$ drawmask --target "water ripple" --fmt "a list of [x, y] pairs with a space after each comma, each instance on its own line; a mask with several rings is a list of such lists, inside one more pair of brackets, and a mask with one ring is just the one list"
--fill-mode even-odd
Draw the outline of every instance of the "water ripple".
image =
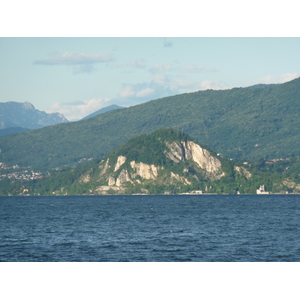
[[22, 197], [0, 197], [0, 261], [131, 261], [212, 261], [300, 261], [300, 251], [299, 229], [300, 221], [300, 197], [296, 195], [267, 195], [263, 197], [238, 195], [240, 196], [147, 196], [138, 196], [60, 197], [27, 197], [25, 202]]

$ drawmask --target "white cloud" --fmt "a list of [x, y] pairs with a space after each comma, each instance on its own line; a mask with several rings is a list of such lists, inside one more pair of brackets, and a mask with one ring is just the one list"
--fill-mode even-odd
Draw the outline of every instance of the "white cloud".
[[297, 73], [286, 73], [281, 75], [282, 83], [290, 81], [299, 77], [299, 74]]
[[208, 80], [199, 81], [194, 79], [193, 80], [183, 76], [181, 77], [176, 77], [160, 75], [156, 75], [155, 77], [154, 75], [153, 81], [154, 85], [164, 87], [166, 91], [167, 91], [171, 94], [176, 94], [193, 92], [201, 90], [211, 89], [216, 90], [224, 89], [228, 89], [228, 86], [227, 86], [221, 82], [216, 81]]
[[154, 94], [155, 90], [151, 88], [146, 88], [142, 90], [141, 90], [136, 93], [136, 97], [144, 97], [149, 96], [153, 94]]
[[138, 71], [142, 71], [147, 68], [146, 64], [146, 60], [141, 58], [135, 60], [122, 63], [111, 63], [110, 66], [111, 69], [115, 69], [119, 70], [123, 73], [130, 74], [134, 73]]
[[144, 84], [139, 84], [137, 85], [127, 85], [120, 91], [119, 96], [119, 97], [124, 98], [131, 98], [129, 97], [136, 98], [143, 98], [151, 95], [154, 94], [155, 90], [151, 88], [147, 87], [144, 87]]
[[187, 64], [185, 65], [180, 69], [185, 72], [191, 73], [208, 72], [215, 71], [217, 70], [213, 68], [209, 68], [202, 66], [201, 66], [194, 64]]
[[209, 89], [218, 90], [227, 89], [229, 88], [222, 83], [209, 80], [205, 80], [201, 82], [200, 81], [199, 88], [201, 90], [205, 90]]
[[137, 60], [128, 62], [127, 64], [126, 62], [126, 66], [129, 67], [139, 69], [144, 69], [146, 67], [145, 60], [143, 59], [139, 59]]
[[[182, 72], [183, 66], [174, 68], [171, 65], [162, 63], [157, 63], [150, 69], [153, 73], [152, 78], [148, 81], [136, 84], [123, 84], [123, 87], [118, 94], [119, 100], [122, 106], [131, 105], [148, 101], [168, 96], [185, 93], [194, 92], [199, 90], [214, 89], [225, 89], [229, 88], [222, 83], [208, 80], [199, 80], [199, 76], [187, 76], [189, 72]], [[208, 69], [204, 67], [200, 67], [196, 65], [185, 65], [186, 70], [193, 73], [204, 70], [207, 71]], [[179, 72], [164, 74], [169, 70], [181, 71]]]
[[154, 74], [158, 73], [167, 72], [172, 70], [172, 66], [170, 64], [160, 63], [156, 63], [154, 66], [149, 69], [150, 72]]
[[160, 74], [165, 73], [170, 71], [174, 71], [178, 73], [178, 74], [189, 73], [194, 73], [213, 72], [218, 70], [214, 68], [210, 68], [203, 66], [195, 64], [187, 64], [179, 66], [173, 66], [169, 64], [158, 62], [153, 67], [149, 68], [149, 72], [153, 74]]
[[67, 119], [71, 121], [74, 120], [78, 120], [100, 109], [109, 105], [108, 103], [111, 99], [107, 98], [103, 99], [97, 99], [93, 98], [95, 99], [86, 100], [79, 102], [67, 103], [57, 102], [51, 105], [47, 111], [49, 113], [58, 112], [64, 115]]
[[94, 72], [96, 70], [93, 65], [89, 64], [87, 65], [82, 65], [74, 66], [72, 69], [73, 74], [78, 74], [89, 73], [87, 74]]
[[285, 73], [278, 76], [268, 76], [261, 78], [257, 80], [257, 83], [270, 84], [278, 84], [290, 81], [294, 79], [299, 77], [299, 74], [297, 73]]
[[153, 81], [151, 81], [155, 84], [162, 86], [166, 86], [169, 82], [170, 80], [168, 79], [170, 78], [164, 75], [156, 75], [153, 77]]
[[123, 63], [112, 63], [110, 66], [111, 68], [116, 69], [129, 69], [127, 68], [134, 69], [145, 69], [146, 67], [146, 60], [141, 58], [139, 59], [135, 59], [137, 60], [130, 61]]
[[126, 98], [130, 97], [134, 97], [136, 92], [134, 91], [133, 86], [128, 85], [124, 87], [119, 93], [119, 97]]
[[122, 90], [118, 94], [121, 105], [132, 105], [164, 97], [182, 93], [183, 92], [189, 92], [196, 91], [197, 87], [196, 83], [185, 78], [174, 78], [173, 76], [169, 76], [158, 74], [159, 75], [154, 75], [151, 81], [137, 84], [134, 85], [130, 84], [124, 85]]
[[113, 59], [111, 56], [99, 53], [97, 54], [82, 53], [66, 52], [65, 54], [52, 56], [49, 58], [42, 60], [38, 60], [34, 61], [34, 64], [49, 65], [79, 65], [94, 64], [96, 63], [112, 61]]
[[161, 87], [163, 87], [169, 90], [177, 93], [182, 89], [192, 89], [195, 84], [195, 82], [188, 79], [184, 77], [177, 77], [162, 75], [155, 75], [153, 78], [152, 84], [157, 85]]
[[37, 60], [33, 62], [33, 64], [40, 65], [46, 65], [50, 66], [59, 65], [71, 66], [73, 74], [77, 74], [90, 73], [94, 72], [96, 70], [93, 65], [99, 63], [108, 62], [113, 61], [113, 58], [109, 55], [98, 53], [99, 54], [81, 53], [67, 52], [61, 55], [53, 54], [49, 58], [41, 60]]

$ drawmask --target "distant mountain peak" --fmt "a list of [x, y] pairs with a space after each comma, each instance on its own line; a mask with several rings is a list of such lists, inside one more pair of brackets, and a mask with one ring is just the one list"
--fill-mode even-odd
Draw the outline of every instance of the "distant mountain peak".
[[100, 109], [93, 113], [81, 119], [83, 120], [88, 119], [93, 117], [107, 112], [112, 110], [124, 108], [124, 107], [113, 104], [113, 105], [108, 106]]
[[49, 114], [43, 111], [37, 110], [29, 101], [23, 102], [17, 102], [9, 101], [11, 102], [0, 103], [0, 129], [11, 128], [20, 128], [35, 129], [47, 126], [63, 123], [69, 121], [61, 114], [57, 113], [53, 113]]
[[27, 101], [23, 103], [23, 107], [26, 109], [35, 109], [35, 107], [29, 102]]

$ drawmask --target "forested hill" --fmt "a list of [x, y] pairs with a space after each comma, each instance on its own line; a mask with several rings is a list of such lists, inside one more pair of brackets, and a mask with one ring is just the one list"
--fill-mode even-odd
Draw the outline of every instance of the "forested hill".
[[[250, 163], [240, 162], [223, 158], [206, 147], [198, 143], [186, 134], [170, 128], [168, 129], [159, 129], [148, 135], [144, 134], [132, 138], [127, 142], [108, 154], [101, 160], [96, 160], [76, 168], [70, 168], [50, 173], [46, 172], [46, 176], [31, 171], [22, 177], [16, 174], [3, 175], [0, 184], [0, 195], [80, 195], [133, 194], [180, 194], [184, 193], [197, 194], [205, 193], [230, 194], [252, 194], [257, 193], [257, 189], [261, 186], [261, 191], [269, 193], [300, 193], [300, 178], [299, 174], [300, 158], [284, 159], [265, 162]], [[29, 178], [35, 175], [39, 178]]]
[[225, 90], [210, 90], [178, 95], [150, 101], [146, 103], [127, 108], [111, 111], [86, 120], [62, 124], [0, 138], [0, 161], [9, 164], [17, 164], [25, 166], [52, 167], [75, 163], [83, 158], [99, 158], [127, 141], [132, 137], [144, 133], [149, 133], [160, 128], [177, 128], [219, 153], [228, 158], [254, 159], [265, 158], [269, 159], [290, 157], [299, 155], [300, 143], [300, 120], [299, 116], [300, 108], [300, 78], [283, 84]]

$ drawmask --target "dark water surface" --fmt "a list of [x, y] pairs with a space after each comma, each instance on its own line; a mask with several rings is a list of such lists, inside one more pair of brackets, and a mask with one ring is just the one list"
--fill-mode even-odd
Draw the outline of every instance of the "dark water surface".
[[166, 262], [189, 261], [205, 262], [266, 261], [300, 261], [300, 195], [223, 195], [173, 196], [75, 196], [53, 197], [0, 197], [0, 261], [16, 261], [20, 262], [31, 261], [85, 261], [100, 262], [131, 261], [149, 262], [160, 261]]

